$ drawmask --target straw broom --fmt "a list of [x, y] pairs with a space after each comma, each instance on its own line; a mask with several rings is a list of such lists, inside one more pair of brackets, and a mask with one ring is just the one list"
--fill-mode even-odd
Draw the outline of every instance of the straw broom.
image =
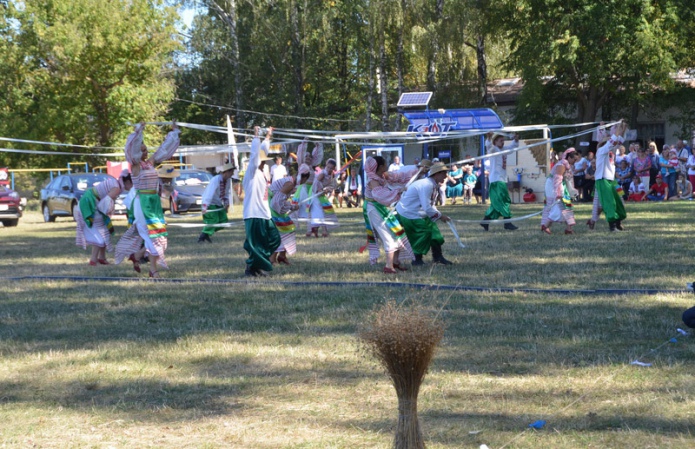
[[368, 352], [374, 356], [385, 368], [397, 392], [399, 416], [393, 448], [398, 449], [417, 449], [426, 448], [417, 415], [417, 400], [420, 387], [439, 343], [443, 337], [444, 326], [421, 306], [399, 307], [393, 300], [374, 312], [372, 320], [368, 321], [359, 331], [359, 337]]

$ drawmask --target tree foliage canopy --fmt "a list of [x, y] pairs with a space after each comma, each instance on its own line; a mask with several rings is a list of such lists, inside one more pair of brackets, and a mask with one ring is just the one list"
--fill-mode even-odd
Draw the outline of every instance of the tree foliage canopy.
[[129, 128], [125, 123], [154, 118], [163, 114], [174, 95], [172, 53], [181, 46], [175, 33], [175, 11], [158, 0], [123, 0], [104, 2], [88, 0], [53, 0], [41, 2], [9, 2], [0, 23], [0, 64], [3, 75], [0, 97], [0, 129], [3, 135], [40, 140], [66, 142], [77, 144], [109, 146], [122, 144]]

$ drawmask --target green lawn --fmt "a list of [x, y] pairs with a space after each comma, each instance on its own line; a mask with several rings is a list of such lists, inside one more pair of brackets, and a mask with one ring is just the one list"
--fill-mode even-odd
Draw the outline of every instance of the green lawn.
[[[581, 448], [690, 447], [695, 426], [692, 337], [679, 337], [680, 313], [695, 302], [683, 286], [695, 278], [692, 268], [693, 202], [628, 205], [627, 232], [610, 234], [604, 220], [591, 232], [584, 226], [590, 207], [579, 204], [577, 235], [565, 236], [557, 224], [551, 237], [540, 233], [538, 215], [520, 224], [520, 230], [512, 233], [494, 225], [487, 234], [477, 224], [457, 224], [467, 249], [459, 249], [445, 225], [445, 255], [456, 263], [449, 267], [429, 265], [389, 278], [357, 251], [365, 239], [359, 210], [339, 209], [343, 226], [328, 239], [300, 238], [292, 266], [277, 268], [269, 279], [248, 281], [244, 276], [243, 226], [224, 229], [213, 237], [214, 245], [195, 243], [200, 229], [170, 228], [167, 282], [151, 282], [134, 273], [130, 264], [89, 267], [87, 253], [74, 246], [74, 224], [70, 218], [43, 224], [38, 212], [27, 213], [17, 228], [0, 228], [0, 276], [25, 279], [4, 279], [0, 299], [0, 447], [365, 448], [390, 446], [397, 417], [395, 393], [383, 371], [360, 347], [355, 334], [374, 306], [391, 299], [421, 303], [441, 312], [448, 329], [420, 393], [420, 418], [429, 448], [501, 448]], [[484, 207], [459, 205], [442, 209], [457, 219], [481, 219]], [[517, 289], [521, 291], [460, 291], [411, 288], [408, 284]], [[655, 289], [661, 294], [580, 294], [578, 289]], [[540, 210], [541, 205], [513, 205], [517, 217]], [[567, 294], [530, 292], [526, 289], [576, 290]], [[543, 430], [525, 430], [539, 418], [548, 421]], [[629, 365], [634, 360], [653, 363], [652, 368]], [[117, 237], [123, 234], [125, 221], [116, 220]], [[83, 276], [96, 278], [88, 282], [70, 279]], [[231, 220], [241, 220], [238, 206]], [[336, 282], [332, 286], [301, 282]], [[198, 222], [195, 218], [169, 222]]]

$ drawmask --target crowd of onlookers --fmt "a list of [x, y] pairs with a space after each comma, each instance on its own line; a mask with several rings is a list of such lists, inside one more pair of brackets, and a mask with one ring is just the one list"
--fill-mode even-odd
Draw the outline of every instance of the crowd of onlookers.
[[[614, 177], [625, 201], [649, 201], [688, 200], [693, 198], [693, 186], [695, 182], [695, 155], [685, 141], [680, 140], [673, 145], [664, 145], [660, 154], [655, 142], [650, 141], [645, 149], [639, 142], [632, 142], [627, 149], [622, 145], [617, 148], [615, 155], [616, 172]], [[579, 193], [579, 201], [593, 202], [596, 163], [593, 151], [589, 152], [574, 164], [574, 184]]]
[[[695, 183], [695, 152], [684, 141], [680, 140], [672, 145], [664, 145], [660, 153], [655, 142], [650, 141], [645, 149], [639, 142], [630, 143], [627, 149], [622, 144], [617, 148], [615, 154], [615, 179], [625, 201], [660, 201], [693, 199], [693, 187]], [[442, 185], [437, 203], [443, 205], [447, 197], [454, 205], [461, 198], [463, 204], [480, 203], [483, 190], [481, 186], [483, 164], [478, 160], [473, 164], [458, 165], [452, 163], [446, 180]], [[339, 174], [335, 191], [331, 198], [341, 208], [344, 204], [348, 207], [359, 207], [361, 202], [362, 181], [358, 167], [351, 167]], [[583, 202], [593, 202], [596, 165], [594, 151], [589, 151], [574, 164], [574, 185], [579, 194], [576, 200]], [[395, 156], [388, 170], [397, 170], [403, 167], [398, 156]], [[282, 170], [282, 159], [278, 157], [271, 171], [278, 166]], [[270, 173], [274, 179], [277, 173]]]

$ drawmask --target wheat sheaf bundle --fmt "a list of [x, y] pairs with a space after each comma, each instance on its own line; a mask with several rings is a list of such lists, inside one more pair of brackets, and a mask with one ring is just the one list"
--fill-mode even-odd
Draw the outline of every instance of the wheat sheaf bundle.
[[420, 387], [439, 343], [444, 335], [444, 324], [428, 310], [421, 306], [399, 306], [392, 300], [374, 311], [372, 318], [359, 330], [359, 337], [368, 352], [374, 356], [385, 368], [393, 384], [397, 394], [399, 415], [393, 447], [397, 449], [419, 449], [425, 446], [417, 414], [417, 400]]

